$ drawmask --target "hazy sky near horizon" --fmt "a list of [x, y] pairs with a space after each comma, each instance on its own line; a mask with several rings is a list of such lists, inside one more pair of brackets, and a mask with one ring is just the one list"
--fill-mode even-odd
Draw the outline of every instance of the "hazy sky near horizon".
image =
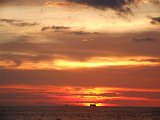
[[96, 103], [100, 106], [160, 106], [160, 19], [160, 0], [0, 0], [0, 105], [62, 105], [66, 104], [73, 105], [88, 105], [91, 103]]

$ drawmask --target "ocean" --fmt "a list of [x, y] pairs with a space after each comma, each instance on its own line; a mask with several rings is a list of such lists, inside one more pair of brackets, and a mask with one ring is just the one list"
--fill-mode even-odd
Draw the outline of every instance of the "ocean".
[[73, 107], [67, 106], [69, 107], [1, 107], [0, 110], [0, 120], [160, 120], [160, 108], [144, 107]]

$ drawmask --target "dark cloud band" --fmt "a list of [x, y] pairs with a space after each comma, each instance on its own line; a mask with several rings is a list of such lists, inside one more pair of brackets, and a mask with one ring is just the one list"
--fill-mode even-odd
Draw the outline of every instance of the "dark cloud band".
[[151, 24], [160, 24], [160, 17], [151, 17]]
[[20, 27], [32, 26], [36, 26], [40, 24], [35, 22], [32, 23], [28, 22], [24, 22], [23, 20], [9, 19], [0, 19], [0, 22], [3, 23], [8, 23], [8, 24]]

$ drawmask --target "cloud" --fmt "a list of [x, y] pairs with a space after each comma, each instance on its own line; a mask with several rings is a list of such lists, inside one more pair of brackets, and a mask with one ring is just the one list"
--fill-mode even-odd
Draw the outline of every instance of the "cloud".
[[97, 32], [88, 32], [84, 31], [80, 30], [82, 31], [72, 31], [66, 32], [70, 34], [80, 35], [84, 35], [95, 34], [100, 34]]
[[133, 91], [129, 90], [113, 90], [112, 92], [108, 92], [104, 93], [106, 92], [102, 93], [104, 92], [98, 94], [96, 93], [90, 93], [84, 94], [86, 93], [82, 94], [84, 93], [80, 94], [77, 93], [73, 94], [68, 94], [68, 96], [79, 96], [83, 97], [85, 96], [100, 97], [110, 97], [114, 99], [114, 97], [129, 98], [137, 98], [152, 99], [160, 99], [160, 92], [155, 90], [156, 91], [142, 91], [144, 90], [140, 91], [136, 91], [132, 90]]
[[[121, 101], [135, 102], [140, 103], [138, 104], [142, 105], [141, 102], [148, 101], [159, 101], [160, 99], [160, 92], [159, 90], [135, 89], [114, 88], [102, 87], [80, 87], [76, 90], [76, 86], [54, 86], [50, 87], [46, 86], [22, 86], [20, 85], [15, 87], [14, 85], [9, 87], [3, 86], [1, 86], [0, 91], [0, 105], [36, 105], [42, 105], [40, 106], [47, 105], [51, 105], [66, 104], [66, 103], [70, 105], [71, 104], [78, 105], [77, 103], [81, 104], [81, 105], [85, 103], [106, 103], [115, 102], [115, 101], [119, 102], [118, 105], [125, 106], [129, 105], [127, 104], [129, 103], [124, 103]], [[131, 102], [130, 105], [132, 105]], [[153, 102], [152, 105], [154, 105]], [[104, 92], [107, 91], [109, 92]]]
[[62, 32], [64, 34], [70, 34], [79, 35], [83, 35], [96, 34], [100, 34], [97, 32], [88, 32], [80, 30], [72, 30], [71, 31], [72, 27], [62, 26], [54, 26], [50, 27], [42, 27], [41, 31], [46, 31], [53, 30], [55, 32]]
[[16, 53], [17, 52], [13, 53], [1, 53], [0, 56], [0, 61], [8, 61], [9, 64], [9, 60], [11, 64], [8, 66], [13, 67], [18, 67], [25, 62], [30, 61], [28, 62], [35, 63], [42, 61], [44, 62], [44, 61], [53, 59], [54, 57], [54, 56], [43, 54], [34, 54], [36, 55], [29, 53], [31, 54], [29, 54], [22, 52]]
[[21, 20], [9, 19], [0, 19], [1, 22], [5, 22], [11, 24], [15, 22], [23, 22]]
[[33, 23], [23, 22], [21, 23], [13, 23], [11, 24], [19, 27], [34, 26], [36, 26], [40, 24], [35, 22]]
[[[114, 105], [117, 106], [131, 106], [135, 107], [139, 106], [143, 107], [141, 106], [145, 107], [147, 106], [148, 107], [155, 107], [159, 106], [159, 104], [160, 100], [156, 100], [144, 99], [112, 99], [110, 100], [107, 99], [101, 103], [106, 103], [110, 104], [114, 106]], [[132, 115], [133, 114], [129, 115], [132, 116]], [[138, 115], [138, 112], [137, 113]]]
[[154, 62], [152, 63], [156, 62], [154, 63], [160, 63], [160, 59], [158, 58], [148, 58], [144, 59], [133, 59], [129, 60], [132, 61], [143, 62], [141, 61], [145, 62]]
[[159, 0], [1, 0], [0, 3], [0, 5], [40, 5], [53, 6], [57, 5], [55, 6], [75, 6], [76, 4], [84, 6], [86, 6], [95, 7], [93, 8], [104, 10], [109, 8], [114, 10], [116, 11], [123, 12], [128, 13], [126, 12], [131, 12], [131, 10], [130, 5], [134, 5], [136, 6], [140, 4], [141, 3], [151, 2], [152, 3], [158, 5], [160, 4]]
[[114, 10], [118, 12], [119, 14], [123, 14], [126, 13], [124, 14], [128, 13], [126, 14], [130, 13], [131, 15], [132, 11], [132, 10], [130, 6], [133, 5], [137, 7], [140, 3], [149, 2], [156, 4], [159, 3], [159, 0], [153, 0], [155, 1], [151, 0], [152, 1], [148, 0], [147, 1], [141, 0], [66, 0], [66, 1], [75, 3], [85, 5], [98, 9], [105, 10], [109, 8]]
[[[56, 32], [48, 31], [36, 33], [24, 36], [16, 36], [12, 37], [10, 41], [1, 43], [0, 46], [0, 56], [1, 60], [5, 61], [5, 59], [14, 62], [15, 65], [18, 65], [24, 61], [32, 61], [33, 63], [41, 61], [54, 60], [56, 55], [57, 57], [55, 58], [61, 59], [65, 57], [67, 60], [83, 62], [84, 61], [88, 61], [89, 58], [97, 57], [125, 57], [134, 56], [130, 58], [135, 58], [135, 56], [149, 56], [152, 58], [157, 57], [155, 58], [159, 57], [160, 48], [159, 39], [158, 41], [159, 36], [159, 32], [149, 33], [134, 34], [124, 35], [111, 36], [110, 34], [106, 34], [100, 33], [98, 34], [93, 32], [79, 31], [73, 31], [71, 27], [68, 32], [68, 29], [65, 30], [60, 28], [65, 28], [65, 26], [63, 27], [58, 27], [60, 32]], [[149, 36], [154, 36], [154, 40], [150, 40], [156, 42], [147, 42], [145, 38], [145, 40], [141, 40], [142, 38], [144, 39], [146, 35]], [[135, 42], [134, 40], [134, 42], [129, 39], [133, 36], [140, 36], [140, 38], [137, 37]], [[43, 43], [39, 41], [44, 40]], [[143, 43], [141, 44], [137, 44], [139, 43]], [[151, 44], [148, 43], [153, 43]], [[138, 38], [138, 42], [137, 41]]]
[[141, 98], [154, 99], [160, 99], [160, 92], [156, 92], [155, 90], [155, 92], [143, 91], [116, 91], [120, 94], [117, 95], [124, 97], [127, 97], [132, 98], [130, 97], [137, 98]]
[[148, 0], [151, 2], [155, 4], [160, 5], [160, 1], [158, 0]]
[[48, 93], [41, 93], [42, 90], [44, 91], [44, 89], [31, 89], [29, 88], [30, 89], [22, 88], [0, 88], [0, 106], [8, 106], [13, 105], [11, 106], [17, 105], [15, 106], [24, 105], [22, 106], [26, 105], [30, 105], [34, 106], [39, 105], [53, 105], [58, 102], [56, 97], [52, 96], [51, 97], [46, 94]]
[[46, 98], [45, 97], [45, 96], [40, 93], [39, 90], [33, 89], [24, 89], [20, 88], [22, 89], [18, 88], [19, 89], [13, 88], [0, 88], [1, 91], [0, 94], [1, 97], [0, 98], [3, 99], [38, 99], [42, 97]]
[[130, 1], [126, 0], [128, 1], [124, 0], [66, 0], [62, 2], [46, 2], [46, 4], [44, 5], [51, 6], [66, 6], [71, 7], [69, 6], [74, 6], [78, 5], [82, 7], [82, 6], [84, 7], [88, 7], [86, 6], [92, 7], [98, 9], [104, 10], [109, 8], [114, 10], [120, 13], [130, 13], [132, 12], [130, 8], [126, 5], [129, 5], [136, 2], [134, 1], [136, 0], [128, 0]]
[[44, 27], [40, 30], [43, 31], [50, 30], [54, 30], [56, 32], [60, 32], [65, 31], [70, 29], [70, 27], [62, 26], [54, 26], [50, 27]]
[[4, 23], [8, 23], [8, 24], [20, 27], [25, 27], [36, 26], [40, 24], [35, 22], [34, 23], [24, 22], [23, 20], [9, 19], [0, 19], [0, 22]]
[[156, 24], [160, 24], [160, 17], [151, 17], [151, 21], [152, 20], [150, 23], [155, 25]]
[[[54, 2], [51, 1], [44, 3], [44, 6], [48, 6], [46, 7], [52, 6], [50, 7], [55, 6], [66, 7], [70, 7], [77, 6], [77, 4], [75, 3], [62, 1], [60, 2]], [[82, 4], [82, 6], [83, 6], [83, 5]]]
[[0, 0], [0, 5], [9, 5], [13, 6], [14, 5], [18, 6], [23, 5], [43, 5], [44, 2], [46, 2], [46, 0]]
[[130, 88], [151, 89], [159, 89], [160, 80], [159, 70], [160, 72], [160, 67], [158, 66], [156, 67], [137, 67], [131, 68], [115, 67], [109, 68], [111, 67], [105, 68], [88, 69], [68, 70], [27, 70], [7, 69], [0, 69], [0, 77], [1, 75], [0, 84], [3, 85], [39, 85], [60, 86], [71, 86], [92, 87], [109, 87]]
[[138, 42], [152, 42], [156, 41], [156, 39], [147, 37], [148, 38], [133, 38], [133, 41]]

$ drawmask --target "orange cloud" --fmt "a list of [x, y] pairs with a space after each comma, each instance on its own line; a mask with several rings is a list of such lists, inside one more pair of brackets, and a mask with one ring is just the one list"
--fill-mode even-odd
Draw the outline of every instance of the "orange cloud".
[[4, 68], [11, 69], [24, 69], [33, 70], [44, 69], [48, 70], [55, 69], [61, 70], [66, 69], [71, 69], [88, 68], [94, 68], [105, 67], [122, 66], [130, 67], [135, 66], [159, 66], [160, 64], [160, 59], [156, 57], [147, 57], [139, 56], [137, 57], [122, 57], [124, 58], [118, 57], [92, 57], [87, 59], [83, 61], [80, 61], [68, 59], [64, 58], [66, 57], [62, 58], [56, 58], [53, 60], [40, 61], [35, 63], [36, 62], [30, 61], [25, 61], [19, 65], [14, 65], [16, 64], [12, 61], [0, 61], [0, 66], [3, 66]]
[[93, 68], [100, 67], [117, 66], [147, 66], [147, 65], [149, 66], [160, 65], [160, 62], [158, 61], [153, 63], [153, 62], [146, 60], [150, 58], [146, 57], [138, 57], [134, 58], [134, 57], [132, 58], [128, 57], [124, 58], [126, 57], [121, 58], [111, 57], [93, 57], [91, 58], [86, 61], [82, 61], [66, 60], [55, 60], [55, 66], [57, 66], [57, 68], [63, 69], [72, 68], [70, 69], [79, 68]]
[[64, 7], [71, 7], [72, 5], [72, 7], [76, 6], [83, 7], [88, 7], [85, 5], [81, 5], [76, 3], [70, 2], [48, 2], [44, 3], [44, 6], [49, 7], [55, 6]]

